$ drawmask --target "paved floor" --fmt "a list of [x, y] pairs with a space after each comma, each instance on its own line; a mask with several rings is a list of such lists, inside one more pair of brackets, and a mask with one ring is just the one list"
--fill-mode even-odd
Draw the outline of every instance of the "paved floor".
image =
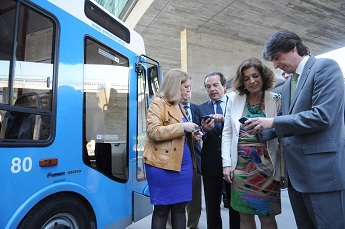
[[[282, 214], [278, 215], [276, 218], [278, 226], [279, 229], [297, 229], [290, 203], [288, 195], [287, 190], [282, 190], [281, 196], [282, 204]], [[126, 229], [149, 229], [151, 224], [151, 215], [149, 215], [141, 220], [127, 227]], [[228, 224], [229, 220], [228, 209], [222, 207], [221, 212], [221, 213], [223, 221], [223, 229], [229, 229], [229, 225]], [[202, 229], [206, 229], [206, 217], [205, 206], [203, 202], [203, 208], [199, 224], [199, 228]], [[260, 225], [259, 219], [256, 217], [257, 228], [261, 228]]]

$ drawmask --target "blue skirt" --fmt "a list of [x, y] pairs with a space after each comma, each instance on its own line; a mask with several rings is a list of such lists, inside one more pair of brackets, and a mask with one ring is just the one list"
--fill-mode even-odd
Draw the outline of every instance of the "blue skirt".
[[149, 187], [151, 203], [155, 205], [168, 205], [183, 202], [187, 202], [192, 200], [192, 185], [193, 167], [190, 150], [185, 140], [184, 149], [181, 170], [180, 172], [163, 169], [159, 168], [146, 164], [145, 165], [147, 179]]

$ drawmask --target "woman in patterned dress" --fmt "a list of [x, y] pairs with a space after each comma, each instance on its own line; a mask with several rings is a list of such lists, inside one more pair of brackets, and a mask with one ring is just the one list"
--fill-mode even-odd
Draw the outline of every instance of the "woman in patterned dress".
[[272, 117], [276, 116], [280, 105], [280, 96], [274, 93], [268, 91], [274, 84], [274, 73], [259, 60], [256, 58], [251, 58], [246, 60], [238, 67], [236, 76], [233, 83], [234, 92], [230, 93], [226, 111], [222, 140], [223, 175], [225, 180], [231, 183], [231, 206], [236, 210], [240, 212], [240, 221], [241, 229], [256, 228], [254, 215], [258, 215], [263, 229], [273, 228], [277, 228], [275, 216], [281, 213], [280, 189], [281, 171], [281, 158], [278, 145], [278, 140], [274, 139], [266, 142], [260, 142], [256, 135], [251, 135], [246, 132], [239, 121], [240, 117]]

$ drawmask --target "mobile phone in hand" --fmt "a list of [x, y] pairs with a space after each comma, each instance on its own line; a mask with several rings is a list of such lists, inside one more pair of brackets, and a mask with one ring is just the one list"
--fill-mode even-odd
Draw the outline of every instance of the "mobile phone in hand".
[[248, 118], [244, 117], [241, 117], [239, 120], [240, 123], [244, 124], [246, 120], [247, 122]]
[[[208, 119], [214, 119], [213, 118], [213, 117], [209, 115], [204, 115], [203, 117], [202, 115], [202, 120], [204, 120], [204, 121]], [[209, 120], [208, 124], [210, 121], [212, 120]]]

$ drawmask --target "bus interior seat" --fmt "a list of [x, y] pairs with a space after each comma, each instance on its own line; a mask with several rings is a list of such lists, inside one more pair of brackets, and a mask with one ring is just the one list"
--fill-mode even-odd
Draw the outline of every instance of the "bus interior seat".
[[[3, 127], [1, 131], [0, 137], [7, 139], [29, 139], [38, 140], [40, 135], [40, 131], [42, 124], [42, 120], [40, 115], [19, 112], [13, 111], [8, 111], [5, 115], [3, 123]], [[37, 109], [41, 109], [40, 100], [39, 95], [35, 92], [24, 94], [17, 98], [14, 105], [24, 107]]]
[[111, 145], [108, 143], [96, 143], [95, 148], [96, 167], [97, 169], [98, 170], [108, 175], [111, 175]]
[[96, 163], [96, 168], [109, 176], [113, 176], [117, 177], [121, 179], [126, 179], [127, 175], [127, 162], [126, 143], [96, 143], [95, 149]]
[[112, 173], [113, 175], [121, 178], [122, 179], [126, 179], [127, 163], [126, 165], [127, 160], [127, 156], [126, 143], [113, 143], [112, 146]]

